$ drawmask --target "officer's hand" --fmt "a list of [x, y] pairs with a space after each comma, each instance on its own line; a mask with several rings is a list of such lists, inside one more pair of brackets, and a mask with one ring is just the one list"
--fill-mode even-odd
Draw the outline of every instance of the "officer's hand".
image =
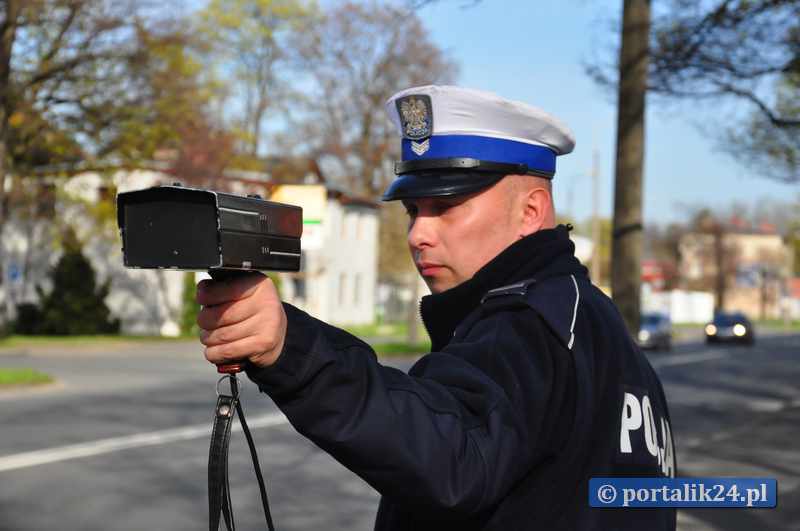
[[271, 366], [276, 361], [282, 350], [286, 334], [287, 320], [275, 286], [269, 278], [260, 273], [243, 276], [226, 281], [202, 280], [197, 287], [197, 302], [203, 306], [196, 320], [201, 330], [200, 341], [206, 346], [205, 357], [212, 364], [227, 364], [247, 360], [259, 367]]

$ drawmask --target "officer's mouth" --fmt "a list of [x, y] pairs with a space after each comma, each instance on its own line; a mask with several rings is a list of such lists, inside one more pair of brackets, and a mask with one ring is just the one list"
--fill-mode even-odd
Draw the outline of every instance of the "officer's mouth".
[[428, 276], [434, 276], [445, 267], [440, 264], [438, 264], [427, 262], [419, 262], [415, 265], [417, 265], [418, 270], [423, 277]]

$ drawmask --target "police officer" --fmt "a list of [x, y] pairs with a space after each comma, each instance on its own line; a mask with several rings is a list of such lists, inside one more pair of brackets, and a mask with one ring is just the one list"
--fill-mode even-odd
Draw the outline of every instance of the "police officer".
[[402, 136], [402, 161], [396, 164], [397, 177], [383, 197], [404, 202], [409, 218], [408, 244], [417, 268], [433, 293], [422, 298], [421, 313], [433, 346], [407, 373], [380, 364], [371, 348], [357, 338], [280, 301], [274, 286], [264, 275], [223, 283], [204, 281], [198, 286], [197, 301], [205, 306], [198, 318], [207, 360], [216, 364], [247, 359], [247, 375], [274, 400], [296, 429], [364, 479], [382, 495], [375, 527], [379, 530], [526, 530], [530, 529], [655, 530], [676, 529], [674, 509], [590, 509], [588, 483], [592, 476], [674, 476], [675, 462], [667, 403], [656, 374], [630, 337], [614, 304], [589, 281], [586, 268], [575, 258], [567, 227], [556, 226], [551, 186], [556, 156], [571, 152], [575, 141], [566, 126], [537, 108], [478, 91], [446, 86], [423, 86], [401, 91], [386, 105]]

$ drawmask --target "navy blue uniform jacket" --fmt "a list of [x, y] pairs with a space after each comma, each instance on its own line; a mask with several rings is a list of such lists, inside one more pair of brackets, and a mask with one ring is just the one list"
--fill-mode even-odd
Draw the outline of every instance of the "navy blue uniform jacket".
[[264, 369], [248, 368], [248, 376], [275, 401], [296, 429], [374, 487], [382, 495], [375, 526], [376, 530], [551, 530], [555, 529], [608, 530], [675, 530], [674, 509], [593, 509], [588, 506], [589, 477], [675, 475], [674, 455], [665, 396], [654, 371], [628, 335], [616, 307], [589, 281], [586, 270], [576, 258], [566, 227], [540, 231], [511, 245], [468, 281], [442, 293], [422, 298], [421, 313], [432, 340], [432, 350], [406, 372], [379, 364], [371, 347], [348, 333], [324, 323], [287, 304], [288, 330], [284, 349], [274, 365]]

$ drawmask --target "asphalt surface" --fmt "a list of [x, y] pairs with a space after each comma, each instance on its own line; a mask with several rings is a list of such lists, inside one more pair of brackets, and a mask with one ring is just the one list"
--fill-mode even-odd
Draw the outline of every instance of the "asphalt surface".
[[[207, 472], [208, 444], [217, 376], [203, 359], [198, 343], [145, 343], [109, 349], [76, 350], [44, 349], [24, 352], [0, 351], [0, 367], [33, 367], [57, 377], [58, 384], [34, 389], [0, 391], [0, 531], [65, 530], [190, 530], [207, 528]], [[670, 406], [680, 476], [761, 476], [778, 478], [778, 509], [728, 509], [686, 510], [679, 512], [679, 529], [695, 531], [722, 530], [800, 530], [800, 335], [761, 337], [755, 347], [720, 346], [709, 348], [700, 343], [679, 344], [672, 352], [648, 354], [663, 381]], [[274, 522], [279, 530], [369, 530], [373, 527], [378, 495], [365, 483], [294, 431], [266, 396], [247, 381], [243, 390], [243, 401], [267, 480]], [[230, 473], [236, 522], [239, 529], [265, 529], [264, 520], [249, 454], [241, 432], [232, 436]], [[404, 369], [410, 365], [410, 359], [390, 362]]]

